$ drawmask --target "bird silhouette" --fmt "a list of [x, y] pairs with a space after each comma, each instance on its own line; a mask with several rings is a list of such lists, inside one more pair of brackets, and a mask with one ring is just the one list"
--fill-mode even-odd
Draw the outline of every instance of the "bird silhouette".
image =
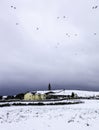
[[58, 45], [60, 45], [59, 41], [57, 44]]
[[76, 51], [75, 53], [76, 57], [78, 55]]
[[95, 9], [99, 7], [97, 6], [94, 7]]
[[70, 37], [71, 36], [67, 33], [66, 32], [66, 36]]
[[92, 9], [97, 9], [98, 7], [98, 5], [94, 6], [93, 5]]
[[58, 20], [60, 17], [57, 17]]
[[94, 9], [94, 6], [91, 8]]
[[16, 23], [16, 25], [19, 25], [19, 23]]
[[77, 36], [77, 34], [74, 35]]
[[39, 30], [38, 26], [36, 29], [37, 30]]
[[96, 35], [96, 33], [93, 34]]

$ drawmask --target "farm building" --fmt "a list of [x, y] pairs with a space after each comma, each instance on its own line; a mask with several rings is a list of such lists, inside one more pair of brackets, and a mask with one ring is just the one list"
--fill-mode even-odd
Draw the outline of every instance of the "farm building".
[[31, 100], [35, 101], [40, 100], [62, 100], [66, 99], [77, 98], [78, 97], [77, 94], [73, 93], [72, 92], [70, 96], [70, 93], [69, 95], [64, 93], [64, 90], [56, 90], [58, 91], [54, 90], [53, 91], [51, 90], [47, 91], [38, 91], [34, 92], [34, 91], [26, 93], [24, 96], [24, 100]]
[[44, 94], [42, 94], [34, 92], [29, 92], [24, 95], [24, 100], [45, 100], [46, 99], [46, 95]]

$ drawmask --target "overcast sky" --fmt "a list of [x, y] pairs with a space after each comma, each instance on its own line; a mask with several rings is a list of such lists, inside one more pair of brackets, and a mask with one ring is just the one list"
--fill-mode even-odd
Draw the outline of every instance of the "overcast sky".
[[98, 90], [99, 90], [99, 0], [0, 0], [0, 94], [14, 94], [20, 92], [31, 90], [47, 89], [48, 83], [51, 83], [53, 89], [63, 88], [68, 89]]

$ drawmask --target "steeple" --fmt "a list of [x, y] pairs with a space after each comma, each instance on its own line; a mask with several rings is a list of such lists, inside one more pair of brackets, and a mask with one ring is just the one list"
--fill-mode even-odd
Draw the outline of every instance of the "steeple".
[[51, 89], [51, 84], [49, 82], [48, 87], [49, 92]]

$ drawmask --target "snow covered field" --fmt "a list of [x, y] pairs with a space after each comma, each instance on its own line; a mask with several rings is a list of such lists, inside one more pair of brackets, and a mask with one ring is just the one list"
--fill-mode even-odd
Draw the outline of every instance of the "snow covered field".
[[[71, 95], [72, 93], [73, 92], [79, 96], [80, 97], [86, 97], [95, 96], [99, 96], [99, 91], [89, 91], [75, 90], [50, 90], [55, 93], [53, 94], [56, 95]], [[44, 94], [50, 91], [37, 91], [37, 93]]]
[[98, 130], [99, 128], [99, 100], [83, 100], [86, 102], [82, 104], [69, 105], [47, 106], [20, 106], [4, 107], [0, 108], [0, 130], [67, 130]]

